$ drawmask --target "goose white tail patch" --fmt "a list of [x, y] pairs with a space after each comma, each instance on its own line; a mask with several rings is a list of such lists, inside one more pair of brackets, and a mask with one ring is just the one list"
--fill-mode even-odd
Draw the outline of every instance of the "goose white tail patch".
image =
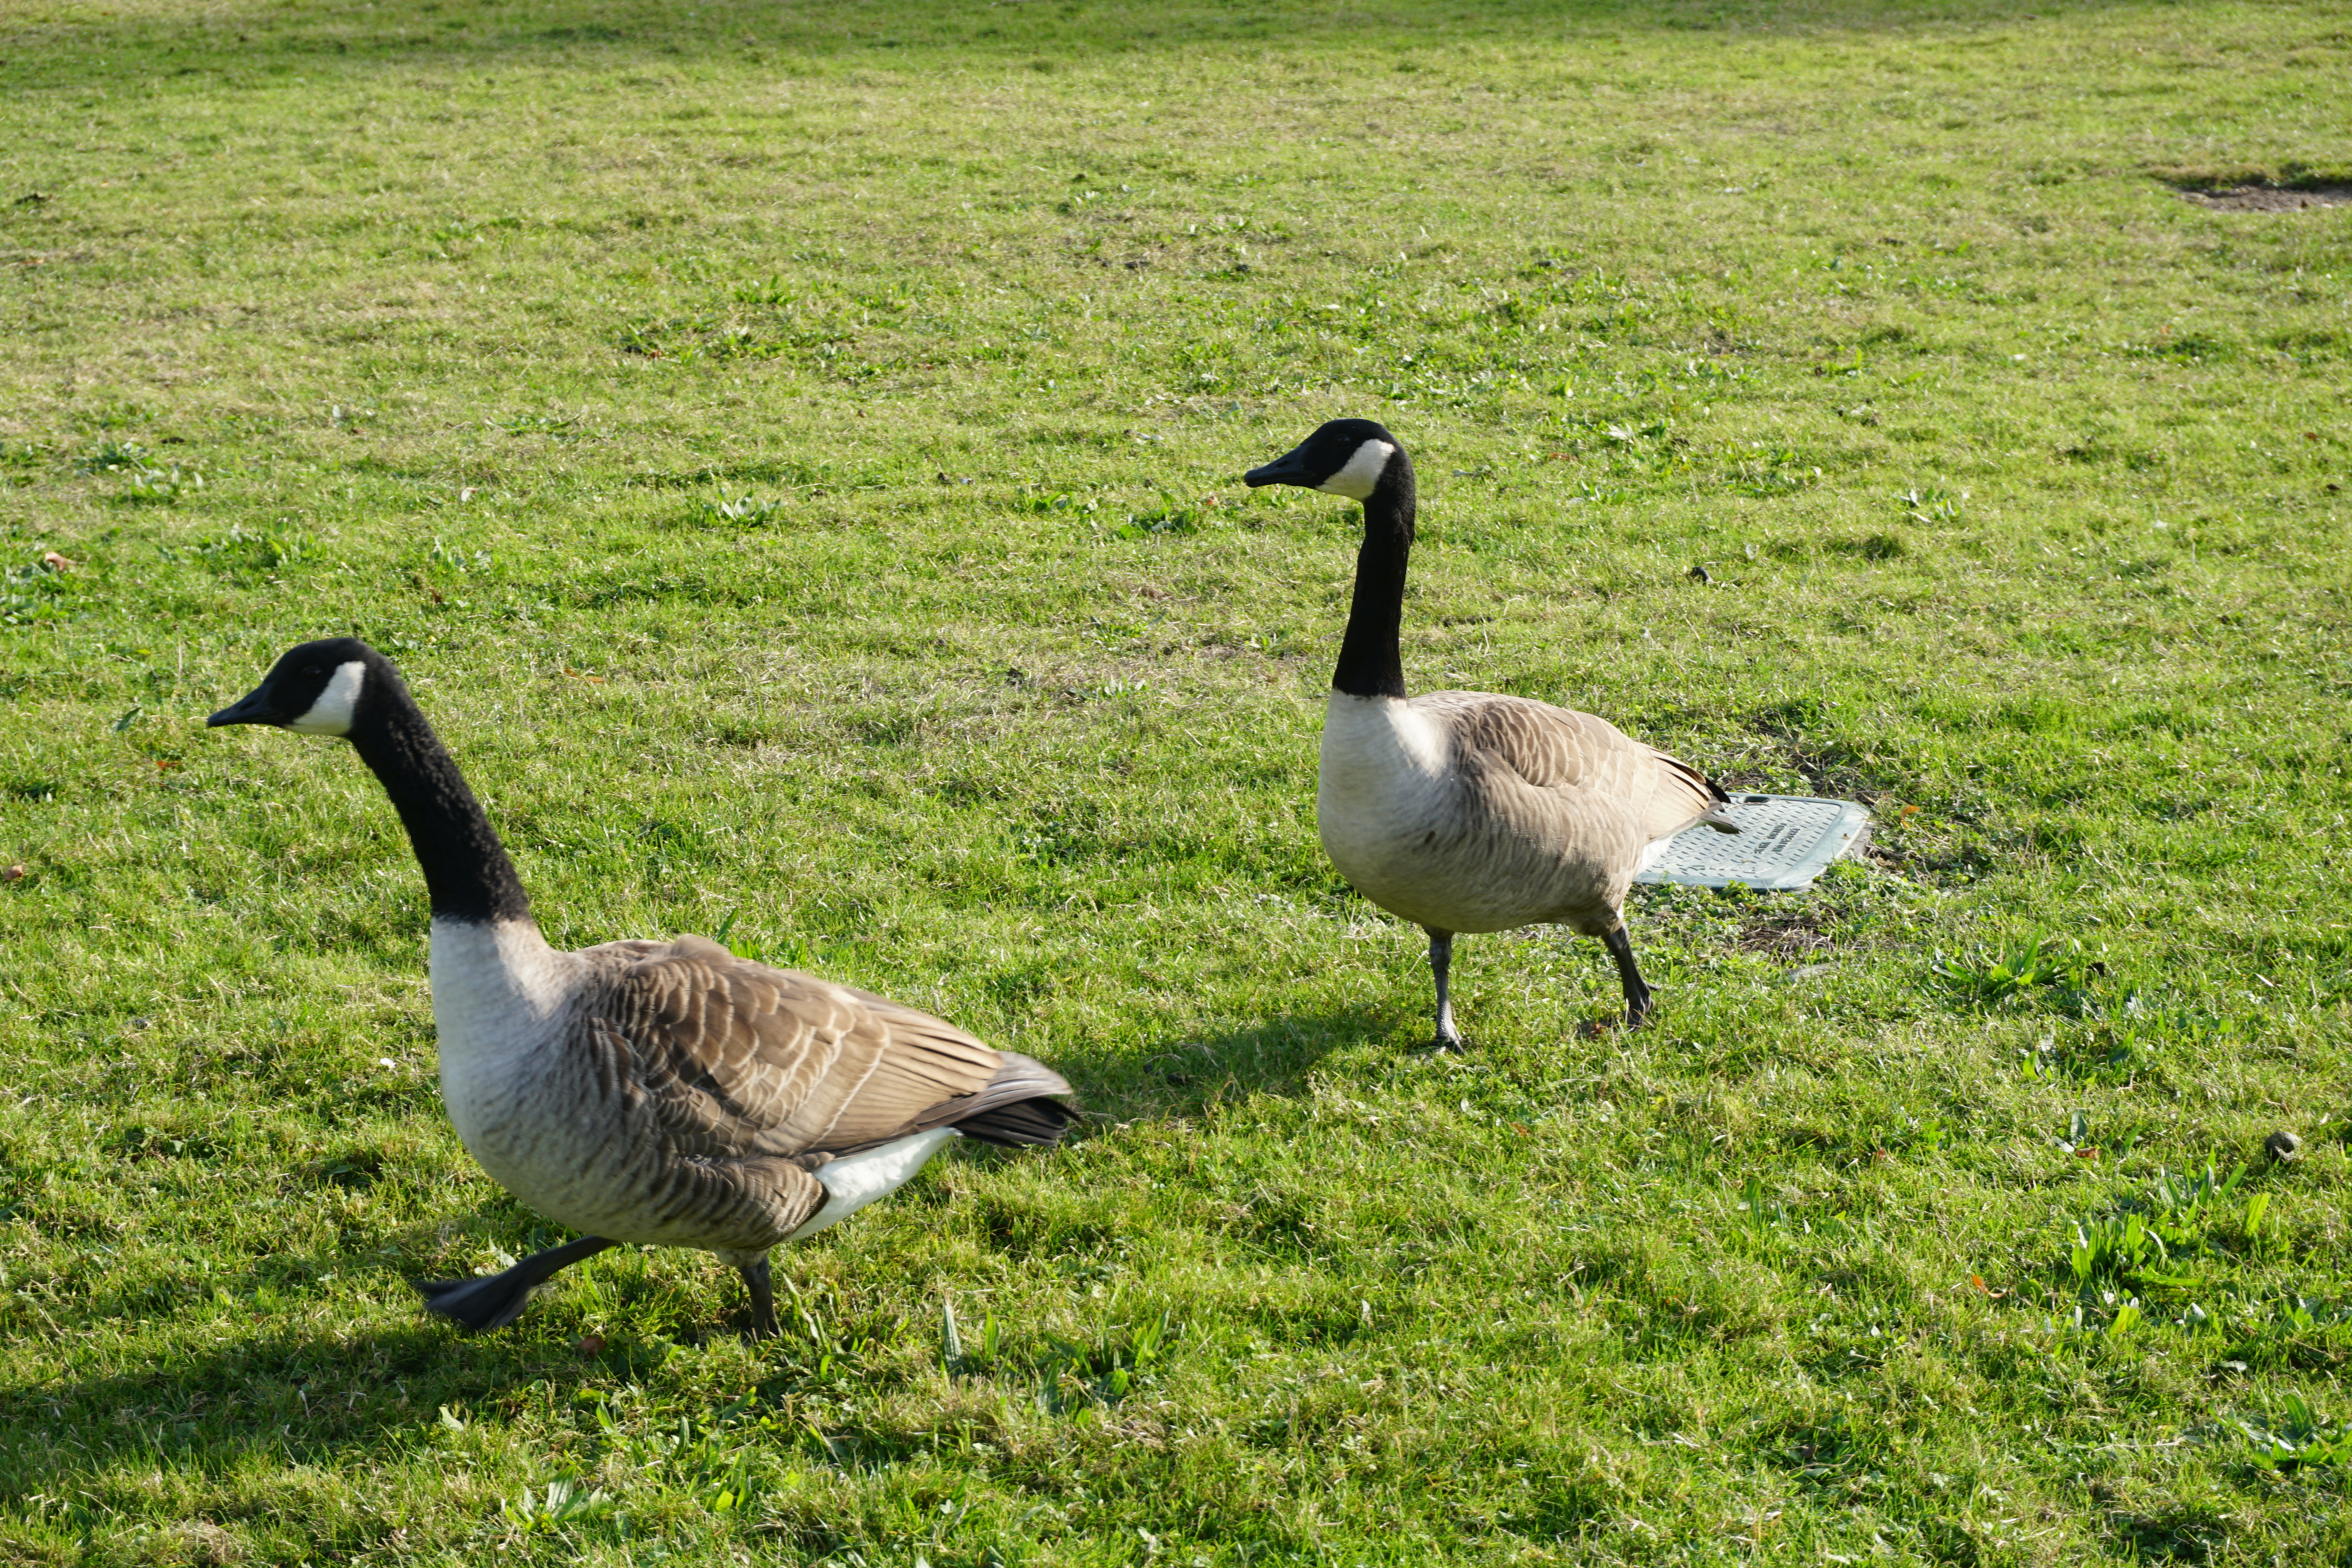
[[1361, 502], [1371, 495], [1396, 448], [1392, 444], [1371, 437], [1363, 442], [1350, 457], [1348, 463], [1320, 484], [1318, 489]]
[[913, 1177], [942, 1145], [961, 1134], [950, 1126], [912, 1135], [832, 1161], [817, 1170], [816, 1176], [828, 1194], [822, 1209], [785, 1239], [797, 1242], [827, 1228], [863, 1207], [882, 1198]]
[[364, 663], [354, 659], [341, 664], [307, 713], [287, 723], [284, 727], [299, 733], [343, 737], [349, 732], [366, 673]]

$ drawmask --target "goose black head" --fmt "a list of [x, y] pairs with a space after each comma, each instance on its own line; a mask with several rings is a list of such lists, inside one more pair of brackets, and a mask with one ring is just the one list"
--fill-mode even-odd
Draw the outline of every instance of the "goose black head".
[[1281, 484], [1313, 489], [1360, 501], [1370, 498], [1385, 478], [1411, 468], [1398, 440], [1379, 423], [1360, 418], [1328, 421], [1286, 455], [1248, 472], [1244, 480], [1253, 487]]
[[382, 654], [356, 638], [319, 640], [296, 646], [282, 655], [258, 687], [240, 701], [209, 716], [208, 727], [265, 723], [305, 734], [349, 736], [361, 711], [382, 689], [398, 685], [398, 674]]

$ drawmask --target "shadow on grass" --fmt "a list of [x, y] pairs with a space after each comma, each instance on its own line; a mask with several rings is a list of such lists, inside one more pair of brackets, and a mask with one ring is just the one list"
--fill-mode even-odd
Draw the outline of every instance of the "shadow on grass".
[[1317, 1014], [1282, 1015], [1220, 1033], [1168, 1040], [1137, 1051], [1063, 1057], [1053, 1063], [1076, 1088], [1083, 1125], [1195, 1117], [1218, 1103], [1256, 1094], [1291, 1095], [1302, 1092], [1312, 1071], [1332, 1052], [1362, 1046], [1402, 1054], [1413, 1047], [1392, 1010], [1365, 1006]]
[[377, 1445], [392, 1432], [422, 1438], [444, 1425], [443, 1410], [511, 1411], [525, 1396], [566, 1401], [577, 1388], [658, 1364], [672, 1348], [657, 1339], [614, 1336], [600, 1356], [583, 1357], [564, 1344], [521, 1333], [460, 1341], [445, 1327], [422, 1320], [413, 1325], [352, 1335], [265, 1332], [193, 1354], [172, 1349], [125, 1353], [121, 1370], [0, 1387], [0, 1499], [18, 1500], [52, 1488], [62, 1476], [89, 1476], [123, 1463], [142, 1462], [221, 1474], [262, 1453], [295, 1461], [323, 1460], [337, 1448]]
[[[1612, 43], [1625, 34], [1769, 36], [1843, 31], [1895, 33], [2038, 21], [2066, 10], [2108, 10], [2108, 0], [1969, 0], [1928, 9], [1894, 0], [1826, 0], [1768, 5], [1723, 1], [1520, 0], [1465, 9], [1452, 0], [1403, 0], [1375, 14], [1267, 0], [1255, 4], [1005, 5], [997, 0], [894, 0], [803, 9], [743, 3], [707, 5], [693, 13], [646, 0], [506, 7], [432, 0], [393, 0], [368, 7], [247, 2], [158, 18], [86, 10], [88, 20], [24, 36], [1, 79], [75, 91], [105, 83], [220, 71], [238, 85], [290, 71], [430, 64], [461, 69], [684, 66], [704, 58], [767, 65], [774, 53], [889, 68], [983, 67], [992, 58], [1013, 69], [1041, 70], [1140, 51], [1175, 54], [1223, 47], [1290, 52], [1303, 47], [1360, 59], [1367, 49], [1541, 42]], [[666, 85], [624, 79], [623, 88]]]

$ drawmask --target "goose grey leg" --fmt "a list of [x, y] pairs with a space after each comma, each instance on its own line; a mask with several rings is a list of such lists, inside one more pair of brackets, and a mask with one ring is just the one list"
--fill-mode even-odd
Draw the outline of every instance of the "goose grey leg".
[[751, 1295], [751, 1308], [749, 1337], [755, 1341], [773, 1337], [779, 1333], [774, 1310], [770, 1260], [763, 1256], [752, 1263], [737, 1265], [738, 1271]]
[[1454, 933], [1425, 927], [1429, 937], [1429, 963], [1434, 981], [1436, 996], [1436, 1027], [1433, 1049], [1463, 1053], [1466, 1048], [1454, 1022], [1450, 1002], [1449, 977]]
[[449, 1318], [471, 1332], [485, 1332], [509, 1324], [520, 1315], [534, 1291], [560, 1270], [617, 1244], [597, 1237], [584, 1237], [572, 1242], [536, 1253], [499, 1273], [457, 1281], [436, 1281], [411, 1280], [410, 1283], [423, 1294], [427, 1311]]
[[1652, 1005], [1654, 993], [1640, 974], [1624, 925], [1621, 923], [1602, 938], [1617, 967], [1627, 1000], [1627, 1029], [1639, 1028], [1644, 1020]]

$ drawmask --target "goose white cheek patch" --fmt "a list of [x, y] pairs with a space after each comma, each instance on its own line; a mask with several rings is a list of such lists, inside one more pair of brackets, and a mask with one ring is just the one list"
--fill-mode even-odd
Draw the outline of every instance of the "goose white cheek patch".
[[1368, 439], [1360, 444], [1346, 465], [1324, 481], [1318, 489], [1361, 502], [1370, 496], [1395, 449], [1391, 444], [1376, 439]]
[[299, 717], [286, 724], [284, 727], [300, 733], [343, 737], [349, 732], [365, 675], [365, 665], [356, 659], [341, 664], [310, 708]]

